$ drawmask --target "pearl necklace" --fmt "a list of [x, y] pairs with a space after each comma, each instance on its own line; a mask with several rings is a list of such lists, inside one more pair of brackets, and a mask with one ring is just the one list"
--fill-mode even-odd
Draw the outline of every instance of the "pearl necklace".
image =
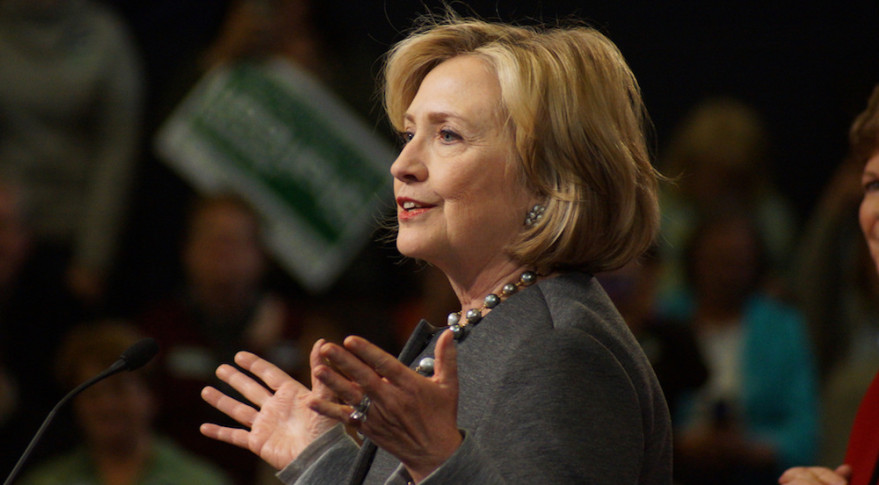
[[[461, 312], [453, 312], [448, 315], [448, 328], [451, 330], [456, 341], [461, 341], [466, 335], [470, 326], [475, 325], [483, 318], [483, 312], [487, 309], [492, 309], [498, 305], [507, 298], [515, 293], [523, 286], [527, 287], [536, 282], [538, 276], [536, 272], [530, 271], [524, 271], [517, 282], [505, 284], [502, 288], [500, 295], [493, 293], [486, 296], [481, 307], [468, 310], [465, 314], [465, 320], [461, 322]], [[433, 375], [435, 362], [433, 357], [424, 357], [414, 369], [420, 374], [428, 377]]]
[[530, 271], [524, 271], [517, 282], [505, 284], [502, 288], [500, 294], [491, 293], [484, 298], [482, 307], [477, 308], [473, 308], [465, 312], [464, 321], [461, 320], [461, 312], [453, 312], [448, 315], [448, 321], [447, 325], [454, 335], [455, 340], [459, 341], [465, 337], [468, 326], [477, 324], [483, 317], [483, 312], [487, 309], [491, 309], [495, 307], [507, 298], [517, 292], [522, 286], [529, 286], [537, 280], [537, 273]]

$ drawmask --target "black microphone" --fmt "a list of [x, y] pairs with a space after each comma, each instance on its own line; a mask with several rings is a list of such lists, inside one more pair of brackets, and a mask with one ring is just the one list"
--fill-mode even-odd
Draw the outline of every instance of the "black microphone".
[[61, 399], [49, 413], [3, 484], [10, 485], [21, 469], [27, 458], [61, 407], [74, 397], [90, 386], [106, 378], [125, 370], [132, 371], [141, 367], [151, 360], [158, 352], [158, 343], [152, 338], [144, 338], [134, 344], [123, 352], [117, 361], [99, 374], [78, 386]]
[[152, 338], [144, 338], [134, 344], [123, 352], [117, 362], [113, 364], [112, 368], [117, 365], [121, 365], [124, 370], [133, 371], [143, 366], [151, 360], [157, 353], [159, 349], [156, 341]]

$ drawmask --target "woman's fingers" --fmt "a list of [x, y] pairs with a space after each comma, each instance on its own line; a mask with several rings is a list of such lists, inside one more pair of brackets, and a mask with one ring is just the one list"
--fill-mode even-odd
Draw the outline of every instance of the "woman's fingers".
[[311, 409], [325, 416], [363, 429], [364, 421], [351, 420], [351, 414], [367, 395], [376, 403], [372, 404], [373, 412], [366, 410], [366, 417], [373, 413], [377, 404], [391, 398], [393, 394], [385, 394], [386, 384], [398, 378], [401, 369], [417, 376], [393, 357], [360, 337], [348, 337], [345, 341], [345, 347], [329, 343], [319, 349], [319, 362], [315, 369], [314, 376], [333, 393], [344, 405], [329, 399], [315, 400], [310, 405]]
[[[842, 476], [837, 472], [823, 467], [796, 467], [787, 470], [779, 479], [778, 482], [783, 485], [846, 485], [848, 477]], [[848, 470], [841, 470], [844, 472]]]
[[244, 369], [250, 372], [262, 380], [271, 390], [276, 391], [284, 384], [295, 379], [273, 364], [249, 352], [241, 351], [235, 355], [235, 362]]
[[211, 386], [203, 388], [201, 395], [203, 399], [209, 404], [241, 424], [250, 428], [258, 415], [256, 409], [226, 395]]
[[259, 382], [230, 365], [224, 364], [219, 366], [216, 371], [216, 375], [222, 380], [230, 385], [247, 399], [260, 408], [272, 397], [274, 391], [280, 389], [282, 385], [295, 380], [275, 365], [249, 352], [238, 352], [235, 357], [235, 362], [240, 366], [262, 380], [265, 384]]
[[[330, 390], [332, 395], [336, 396], [342, 401], [351, 404], [356, 404], [363, 398], [364, 392], [358, 385], [347, 378], [341, 375], [328, 365], [321, 363], [314, 370], [314, 375], [320, 382], [324, 386]], [[321, 396], [325, 400], [330, 400], [325, 398]]]
[[457, 349], [453, 334], [450, 330], [445, 330], [440, 336], [437, 341], [435, 352], [436, 358], [436, 371], [435, 375], [440, 384], [450, 385], [457, 388], [458, 379], [457, 360]]
[[252, 403], [261, 408], [266, 401], [271, 398], [272, 394], [261, 384], [238, 370], [232, 366], [225, 364], [221, 364], [216, 371], [216, 375], [223, 381], [227, 383], [240, 393]]
[[315, 373], [321, 366], [325, 366], [325, 362], [323, 357], [321, 354], [321, 347], [327, 342], [323, 339], [318, 339], [313, 346], [310, 355], [310, 364], [312, 383], [312, 391], [319, 397], [323, 399], [331, 399], [334, 397], [333, 392], [320, 382]]
[[319, 399], [321, 400], [312, 400], [309, 405], [310, 409], [328, 418], [337, 420], [348, 425], [357, 426], [361, 425], [361, 422], [356, 422], [349, 417], [354, 409], [352, 406], [342, 405], [330, 401]]
[[391, 381], [398, 381], [404, 374], [408, 376], [411, 372], [408, 368], [401, 363], [393, 356], [365, 339], [355, 336], [349, 336], [344, 341], [344, 347], [369, 367], [369, 370]]
[[[382, 400], [382, 389], [387, 382], [402, 390], [412, 389], [418, 385], [416, 381], [424, 378], [401, 363], [393, 356], [363, 338], [351, 336], [344, 340], [344, 347], [329, 343], [320, 347], [315, 375], [343, 401], [352, 405], [358, 403], [365, 393], [377, 400]], [[439, 336], [436, 349], [437, 364], [436, 383], [457, 387], [457, 351], [453, 335], [449, 330]]]
[[209, 423], [201, 424], [200, 431], [204, 436], [231, 444], [243, 448], [248, 449], [249, 441], [249, 433], [247, 430], [224, 427]]
[[[363, 348], [373, 346], [365, 340], [349, 336], [345, 341], [346, 348], [329, 342], [320, 348], [320, 356], [330, 365], [325, 365], [320, 370], [319, 378], [345, 401], [356, 402], [360, 400], [362, 392], [370, 393], [376, 391], [381, 386], [383, 374], [379, 372], [383, 368], [375, 368], [374, 360], [365, 360], [375, 356], [373, 354], [362, 356]], [[349, 343], [353, 338], [361, 344], [352, 348], [348, 348]], [[388, 363], [384, 363], [385, 368], [389, 367]], [[346, 386], [344, 382], [354, 384]]]
[[324, 347], [323, 352], [327, 359], [352, 381], [356, 383], [365, 393], [371, 395], [376, 391], [380, 392], [386, 383], [390, 383], [401, 389], [410, 389], [414, 384], [414, 380], [420, 377], [417, 373], [410, 369], [390, 354], [361, 337], [349, 336], [344, 340], [344, 348], [330, 344]]

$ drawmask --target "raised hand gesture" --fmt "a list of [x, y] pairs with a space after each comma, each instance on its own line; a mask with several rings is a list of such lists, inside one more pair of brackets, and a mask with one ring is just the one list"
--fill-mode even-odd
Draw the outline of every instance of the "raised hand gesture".
[[[216, 375], [250, 401], [252, 406], [236, 400], [209, 386], [203, 389], [202, 396], [206, 402], [245, 426], [245, 428], [232, 428], [206, 423], [199, 429], [205, 436], [250, 450], [276, 469], [282, 469], [292, 461], [314, 440], [336, 424], [337, 420], [322, 415], [312, 410], [315, 401], [333, 401], [333, 393], [313, 377], [313, 390], [309, 389], [269, 362], [251, 353], [239, 352], [235, 357], [235, 363], [261, 380], [257, 381], [230, 365], [223, 364], [217, 368]], [[321, 362], [319, 350], [325, 342], [320, 340], [314, 344], [310, 357], [311, 369], [316, 369]]]
[[392, 356], [364, 339], [357, 337], [346, 337], [343, 346], [328, 343], [320, 348], [320, 354], [324, 362], [312, 367], [313, 376], [347, 404], [328, 399], [315, 400], [314, 409], [327, 416], [355, 427], [378, 446], [399, 458], [416, 482], [429, 474], [451, 456], [463, 441], [457, 426], [458, 382], [455, 344], [450, 331], [446, 331], [438, 340], [436, 348], [436, 373], [431, 377], [425, 377], [408, 368]]

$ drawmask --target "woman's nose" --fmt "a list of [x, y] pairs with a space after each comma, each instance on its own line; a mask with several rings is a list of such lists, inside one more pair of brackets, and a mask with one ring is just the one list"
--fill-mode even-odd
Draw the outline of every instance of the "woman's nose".
[[423, 159], [423, 150], [419, 149], [419, 141], [413, 138], [404, 146], [399, 155], [392, 165], [390, 170], [393, 177], [401, 182], [410, 183], [424, 181], [427, 177], [427, 168]]

